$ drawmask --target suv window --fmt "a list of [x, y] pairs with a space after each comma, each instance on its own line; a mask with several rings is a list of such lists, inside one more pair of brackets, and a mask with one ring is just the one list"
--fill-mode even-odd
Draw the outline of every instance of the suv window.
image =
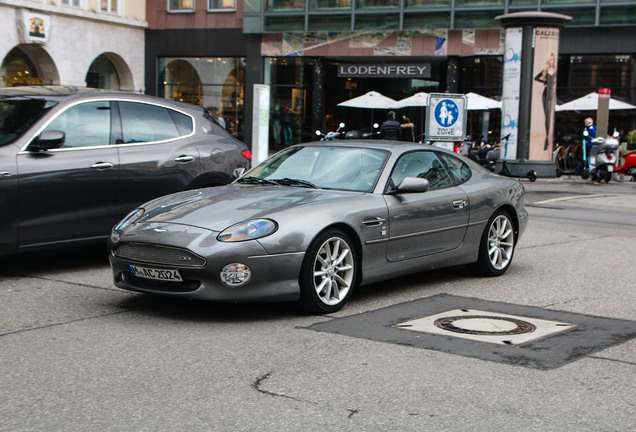
[[440, 157], [446, 164], [454, 178], [457, 180], [458, 184], [464, 183], [470, 179], [472, 173], [468, 165], [462, 161], [457, 158], [444, 154], [440, 153]]
[[82, 103], [70, 107], [57, 116], [44, 130], [57, 130], [65, 132], [65, 141], [61, 148], [70, 148], [100, 146], [105, 146], [110, 144], [111, 118], [110, 102], [106, 101], [97, 101]]
[[151, 142], [173, 139], [190, 134], [192, 130], [192, 122], [189, 117], [181, 113], [159, 106], [135, 102], [119, 102], [122, 126], [123, 143], [130, 143]]

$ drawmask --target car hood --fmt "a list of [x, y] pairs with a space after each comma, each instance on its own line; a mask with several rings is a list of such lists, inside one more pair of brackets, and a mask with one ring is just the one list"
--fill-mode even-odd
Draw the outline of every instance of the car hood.
[[162, 197], [143, 205], [145, 213], [136, 223], [167, 222], [200, 227], [216, 231], [221, 231], [236, 223], [257, 218], [275, 218], [283, 212], [295, 211], [302, 207], [305, 212], [307, 206], [324, 206], [337, 202], [350, 201], [356, 196], [364, 196], [364, 193], [283, 186], [232, 185], [187, 191]]

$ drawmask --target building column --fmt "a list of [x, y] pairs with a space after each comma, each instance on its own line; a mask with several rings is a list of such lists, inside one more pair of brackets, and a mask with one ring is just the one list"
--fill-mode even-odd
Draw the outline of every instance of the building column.
[[451, 57], [449, 55], [447, 62], [447, 84], [446, 89], [448, 93], [459, 93], [459, 72], [460, 66], [459, 57], [455, 56]]
[[321, 59], [316, 59], [314, 64], [313, 79], [312, 104], [312, 131], [318, 130], [322, 131], [324, 127], [325, 107], [324, 76], [324, 66]]

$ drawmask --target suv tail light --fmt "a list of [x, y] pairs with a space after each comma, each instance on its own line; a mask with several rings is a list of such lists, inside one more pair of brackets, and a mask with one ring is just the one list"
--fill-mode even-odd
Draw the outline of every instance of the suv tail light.
[[246, 149], [241, 152], [241, 155], [245, 157], [246, 159], [251, 160], [251, 155], [252, 153], [250, 149]]

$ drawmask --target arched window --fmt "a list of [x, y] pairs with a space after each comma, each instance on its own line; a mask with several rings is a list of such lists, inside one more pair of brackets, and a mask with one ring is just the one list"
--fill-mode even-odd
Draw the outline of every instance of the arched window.
[[114, 90], [120, 90], [120, 80], [116, 69], [112, 62], [104, 55], [99, 55], [91, 65], [88, 71], [85, 79], [87, 87]]
[[18, 48], [13, 48], [5, 58], [0, 69], [0, 87], [10, 87], [28, 85], [41, 85], [45, 84], [44, 79], [38, 76], [37, 69], [31, 60], [23, 51]]

